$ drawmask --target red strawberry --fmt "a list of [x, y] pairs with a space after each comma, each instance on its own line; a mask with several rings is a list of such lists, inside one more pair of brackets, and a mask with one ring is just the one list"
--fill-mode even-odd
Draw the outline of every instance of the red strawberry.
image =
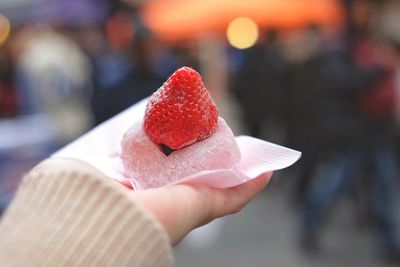
[[147, 104], [144, 119], [144, 130], [151, 140], [157, 144], [161, 145], [165, 145], [173, 149], [179, 149], [204, 139], [213, 134], [216, 128], [218, 119], [218, 114], [216, 106], [205, 87], [199, 73], [188, 67], [182, 67], [173, 73], [168, 79], [150, 98]]

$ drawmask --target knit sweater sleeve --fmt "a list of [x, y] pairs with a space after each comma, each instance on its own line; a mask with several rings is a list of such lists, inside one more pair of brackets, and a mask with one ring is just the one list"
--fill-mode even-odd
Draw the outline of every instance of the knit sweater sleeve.
[[3, 216], [0, 225], [0, 260], [1, 266], [13, 267], [18, 266], [125, 266], [171, 266], [171, 249], [165, 232], [152, 216], [134, 201], [131, 191], [112, 181], [98, 172], [92, 170], [84, 171], [80, 168], [66, 171], [62, 168], [48, 167], [35, 169], [25, 177], [12, 203]]

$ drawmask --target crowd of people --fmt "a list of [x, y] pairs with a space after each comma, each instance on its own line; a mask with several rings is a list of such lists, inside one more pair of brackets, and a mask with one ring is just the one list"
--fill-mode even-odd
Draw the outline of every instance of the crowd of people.
[[[388, 257], [400, 259], [400, 239], [395, 220], [396, 196], [398, 189], [398, 156], [400, 104], [400, 33], [397, 26], [400, 13], [400, 1], [384, 1], [354, 0], [342, 2], [347, 14], [346, 24], [334, 29], [326, 29], [316, 24], [290, 33], [274, 29], [263, 29], [257, 44], [247, 50], [237, 50], [224, 43], [224, 50], [228, 57], [228, 84], [226, 90], [238, 104], [244, 129], [253, 136], [279, 142], [303, 152], [302, 161], [297, 165], [296, 180], [293, 196], [301, 211], [301, 242], [307, 248], [316, 248], [322, 222], [340, 195], [350, 195], [365, 208], [358, 210], [376, 229], [379, 252]], [[199, 57], [198, 42], [188, 41], [175, 44], [165, 43], [149, 31], [140, 18], [139, 9], [120, 4], [112, 6], [104, 23], [77, 26], [21, 24], [14, 28], [9, 40], [0, 47], [0, 119], [12, 119], [23, 115], [48, 114], [55, 134], [48, 147], [59, 147], [150, 94], [177, 68], [184, 65], [193, 67], [201, 72], [205, 71]]]
[[364, 220], [372, 224], [376, 230], [377, 247], [384, 256], [399, 259], [400, 245], [396, 220], [396, 192], [398, 192], [398, 145], [400, 134], [398, 126], [399, 111], [400, 75], [400, 35], [389, 26], [400, 17], [400, 2], [394, 1], [378, 4], [371, 1], [350, 1], [346, 7], [348, 14], [346, 27], [342, 31], [328, 33], [316, 25], [312, 25], [302, 32], [294, 44], [299, 50], [294, 53], [282, 42], [276, 39], [276, 32], [269, 31], [258, 45], [248, 50], [242, 67], [238, 69], [232, 88], [243, 110], [243, 119], [252, 135], [268, 139], [280, 138], [271, 129], [280, 129], [279, 133], [284, 133], [285, 143], [303, 152], [303, 156], [298, 168], [298, 179], [295, 188], [295, 200], [301, 209], [301, 240], [306, 249], [316, 249], [322, 222], [340, 196], [349, 195], [363, 207], [359, 212]]

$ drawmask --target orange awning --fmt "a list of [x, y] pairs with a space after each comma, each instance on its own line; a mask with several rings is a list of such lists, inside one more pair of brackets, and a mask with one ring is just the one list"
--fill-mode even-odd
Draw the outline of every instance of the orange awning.
[[238, 17], [247, 17], [253, 20], [261, 27], [267, 27], [281, 29], [291, 29], [306, 26], [312, 23], [315, 23], [323, 26], [328, 25], [337, 25], [343, 22], [343, 11], [341, 5], [336, 0], [161, 0], [150, 2], [144, 9], [142, 15], [149, 28], [161, 37], [168, 40], [175, 40], [195, 37], [205, 32], [225, 32], [226, 28], [230, 21]]

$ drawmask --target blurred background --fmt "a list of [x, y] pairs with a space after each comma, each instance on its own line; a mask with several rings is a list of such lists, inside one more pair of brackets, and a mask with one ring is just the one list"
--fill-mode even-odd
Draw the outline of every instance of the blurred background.
[[220, 113], [232, 127], [236, 135], [247, 134], [294, 148], [303, 152], [302, 160], [287, 170], [277, 172], [267, 190], [240, 213], [217, 221], [192, 233], [174, 250], [177, 266], [364, 266], [400, 266], [399, 154], [400, 90], [400, 0], [341, 0], [111, 0], [0, 0], [0, 212], [6, 208], [23, 174], [56, 150], [90, 129], [155, 91], [174, 70], [184, 65], [193, 67], [201, 73], [208, 89], [217, 103]]

